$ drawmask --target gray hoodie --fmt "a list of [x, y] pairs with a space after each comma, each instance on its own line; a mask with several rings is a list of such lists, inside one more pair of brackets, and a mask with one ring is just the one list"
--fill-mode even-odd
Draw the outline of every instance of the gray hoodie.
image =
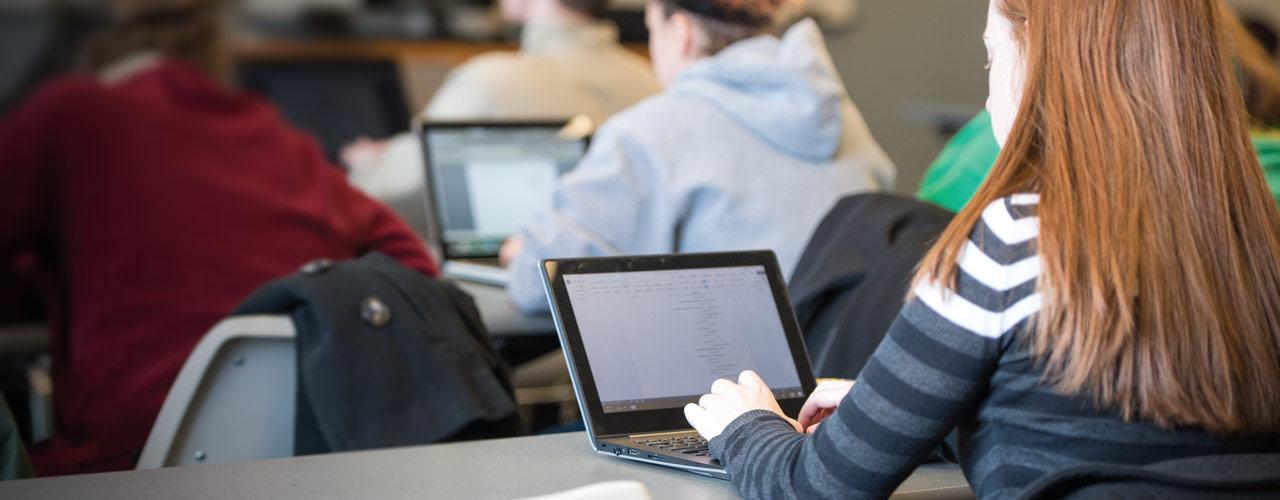
[[603, 124], [582, 162], [559, 180], [550, 213], [542, 214], [520, 232], [525, 248], [513, 261], [508, 293], [519, 309], [528, 312], [548, 309], [537, 265], [542, 258], [759, 249], [773, 249], [788, 279], [817, 224], [838, 199], [848, 194], [892, 188], [895, 168], [871, 135], [863, 119], [847, 95], [815, 23], [807, 19], [793, 26], [782, 38], [762, 36], [744, 40], [686, 68], [662, 94], [646, 99]]

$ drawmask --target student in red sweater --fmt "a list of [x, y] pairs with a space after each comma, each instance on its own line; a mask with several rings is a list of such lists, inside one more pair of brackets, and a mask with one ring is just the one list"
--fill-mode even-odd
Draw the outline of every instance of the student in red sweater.
[[263, 100], [223, 89], [210, 77], [217, 13], [213, 0], [139, 0], [122, 12], [112, 34], [98, 40], [90, 60], [115, 61], [92, 77], [67, 77], [44, 85], [0, 125], [0, 260], [33, 248], [56, 278], [50, 291], [56, 438], [30, 450], [40, 476], [132, 468], [177, 371], [201, 336], [260, 284], [292, 272], [315, 258], [344, 259], [377, 250], [424, 274], [434, 275], [437, 269], [416, 237], [390, 210], [349, 187], [343, 173], [327, 163], [316, 141], [286, 125], [275, 109]]

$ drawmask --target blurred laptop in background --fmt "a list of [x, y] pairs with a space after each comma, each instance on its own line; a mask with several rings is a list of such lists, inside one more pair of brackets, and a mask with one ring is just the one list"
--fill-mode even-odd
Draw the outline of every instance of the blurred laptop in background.
[[431, 233], [444, 261], [443, 272], [449, 277], [504, 287], [508, 281], [506, 271], [499, 266], [498, 257], [502, 243], [532, 217], [549, 210], [557, 178], [575, 167], [586, 151], [592, 125], [588, 118], [551, 121], [427, 122], [418, 127], [424, 155], [427, 207], [433, 225]]

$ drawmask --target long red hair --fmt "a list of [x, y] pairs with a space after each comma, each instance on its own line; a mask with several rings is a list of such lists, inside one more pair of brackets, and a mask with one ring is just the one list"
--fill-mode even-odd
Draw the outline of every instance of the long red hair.
[[1025, 55], [1026, 83], [1018, 117], [989, 178], [923, 261], [917, 280], [934, 280], [954, 288], [959, 252], [987, 205], [1001, 197], [1020, 192], [1039, 193], [1042, 309], [1026, 333], [1031, 349], [1043, 362], [1049, 383], [1063, 393], [1087, 395], [1101, 406], [1166, 427], [1195, 426], [1223, 436], [1280, 433], [1280, 220], [1249, 138], [1241, 88], [1229, 53], [1232, 46], [1219, 0], [1003, 0], [1000, 11], [1016, 25], [1014, 35]]

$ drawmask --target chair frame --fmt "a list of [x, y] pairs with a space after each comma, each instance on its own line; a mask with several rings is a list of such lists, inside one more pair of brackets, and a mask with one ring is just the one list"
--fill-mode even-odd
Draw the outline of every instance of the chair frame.
[[190, 412], [195, 401], [209, 382], [206, 378], [209, 370], [219, 355], [234, 342], [244, 340], [295, 340], [295, 329], [292, 319], [285, 315], [248, 315], [227, 318], [217, 324], [201, 339], [184, 364], [173, 384], [157, 417], [138, 461], [137, 469], [151, 469], [187, 463], [174, 455], [179, 434], [192, 419]]

